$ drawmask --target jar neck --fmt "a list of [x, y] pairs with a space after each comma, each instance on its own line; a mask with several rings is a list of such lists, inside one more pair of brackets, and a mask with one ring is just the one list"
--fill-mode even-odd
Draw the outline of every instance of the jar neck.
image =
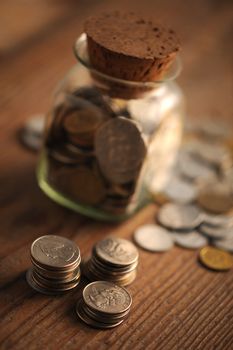
[[89, 70], [92, 77], [94, 76], [95, 80], [101, 81], [111, 86], [114, 84], [119, 85], [127, 89], [140, 89], [144, 90], [158, 88], [158, 86], [162, 85], [168, 82], [176, 79], [180, 73], [182, 68], [180, 57], [178, 55], [164, 75], [162, 79], [154, 81], [143, 82], [133, 81], [126, 80], [117, 78], [113, 76], [107, 75], [93, 68], [90, 63], [88, 55], [86, 34], [83, 32], [77, 40], [74, 46], [74, 53], [79, 62], [87, 69]]

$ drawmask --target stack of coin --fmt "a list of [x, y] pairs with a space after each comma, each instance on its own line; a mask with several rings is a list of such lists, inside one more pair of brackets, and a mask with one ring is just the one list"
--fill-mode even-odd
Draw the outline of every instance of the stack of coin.
[[97, 281], [89, 284], [84, 288], [81, 301], [78, 302], [76, 306], [76, 311], [79, 318], [87, 324], [93, 327], [98, 328], [106, 329], [115, 327], [121, 324], [125, 320], [129, 313], [132, 302], [132, 298], [127, 290], [114, 284], [109, 282], [103, 281]]
[[27, 280], [30, 286], [37, 291], [46, 294], [55, 294], [67, 291], [77, 286], [80, 280], [80, 270], [79, 266], [81, 261], [80, 250], [73, 242], [66, 238], [54, 235], [46, 235], [40, 237], [33, 242], [31, 248], [31, 254], [32, 268], [27, 271]]
[[138, 252], [134, 244], [127, 240], [115, 237], [108, 237], [98, 242], [93, 248], [91, 258], [85, 263], [84, 268], [84, 273], [89, 280], [94, 281], [99, 280], [103, 280], [110, 281], [119, 285], [124, 286], [128, 285], [133, 282], [136, 276], [136, 270], [138, 263]]

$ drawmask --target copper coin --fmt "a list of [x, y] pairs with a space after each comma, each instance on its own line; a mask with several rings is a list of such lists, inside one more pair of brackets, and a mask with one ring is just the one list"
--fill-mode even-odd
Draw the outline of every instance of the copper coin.
[[97, 204], [102, 201], [105, 196], [106, 191], [104, 182], [101, 177], [94, 173], [90, 168], [80, 165], [79, 167], [62, 169], [57, 174], [56, 184], [60, 191], [68, 195], [74, 199], [79, 201], [82, 203], [92, 205]]
[[97, 131], [95, 141], [96, 156], [98, 160], [101, 169], [103, 173], [108, 179], [114, 183], [124, 183], [129, 182], [135, 178], [135, 172], [137, 174], [140, 167], [145, 156], [146, 152], [145, 144], [139, 131], [135, 124], [125, 118], [115, 118], [103, 124]]
[[233, 266], [233, 258], [231, 254], [222, 250], [212, 247], [208, 246], [203, 248], [202, 248], [199, 254], [199, 257], [202, 263], [209, 268], [212, 269], [220, 271], [228, 270], [232, 268]]
[[87, 102], [83, 103], [82, 101], [82, 109], [78, 109], [73, 110], [65, 115], [63, 126], [66, 132], [68, 139], [75, 144], [80, 144], [86, 146], [92, 146], [94, 141], [94, 134], [97, 129], [106, 119], [106, 118], [97, 107], [91, 105]]

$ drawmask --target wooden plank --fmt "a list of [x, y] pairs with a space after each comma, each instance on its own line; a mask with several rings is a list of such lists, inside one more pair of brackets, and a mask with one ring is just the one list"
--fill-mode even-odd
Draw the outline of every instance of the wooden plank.
[[[30, 113], [47, 111], [51, 103], [51, 94], [57, 82], [75, 62], [71, 48], [75, 39], [82, 30], [82, 20], [88, 15], [104, 7], [111, 8], [114, 2], [103, 3], [89, 2], [90, 6], [83, 6], [81, 13], [71, 15], [68, 21], [63, 21], [47, 36], [42, 36], [40, 40], [32, 41], [18, 52], [17, 57], [8, 53], [0, 68], [1, 113], [0, 124], [1, 153], [0, 158], [0, 204], [1, 208], [0, 253], [0, 349], [7, 349], [177, 349], [231, 349], [233, 334], [232, 324], [233, 318], [233, 283], [232, 272], [220, 273], [211, 272], [201, 267], [197, 261], [197, 253], [177, 248], [163, 254], [153, 254], [140, 250], [140, 262], [137, 279], [129, 288], [133, 298], [133, 307], [129, 319], [116, 329], [107, 331], [94, 330], [86, 326], [76, 317], [74, 306], [86, 282], [83, 278], [80, 288], [60, 297], [47, 297], [34, 292], [28, 286], [25, 280], [25, 271], [30, 266], [29, 253], [30, 244], [39, 234], [59, 234], [73, 239], [80, 247], [83, 257], [88, 255], [94, 243], [109, 233], [115, 233], [120, 237], [131, 238], [134, 230], [143, 223], [153, 221], [157, 210], [156, 206], [150, 205], [132, 218], [118, 225], [95, 222], [60, 207], [48, 199], [37, 187], [35, 176], [36, 157], [22, 148], [18, 142], [16, 135], [19, 128]], [[195, 117], [205, 113], [218, 116], [230, 120], [232, 109], [230, 98], [232, 52], [225, 53], [230, 44], [230, 38], [232, 5], [228, 2], [193, 1], [146, 1], [143, 5], [150, 4], [151, 10], [158, 13], [177, 28], [182, 33], [184, 70], [179, 80], [188, 98], [188, 111]], [[132, 6], [133, 1], [126, 0], [124, 6]], [[124, 4], [121, 0], [118, 5]]]

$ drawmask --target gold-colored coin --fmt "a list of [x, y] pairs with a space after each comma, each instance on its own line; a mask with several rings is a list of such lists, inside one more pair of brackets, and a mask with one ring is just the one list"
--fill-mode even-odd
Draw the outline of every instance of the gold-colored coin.
[[200, 261], [207, 267], [214, 270], [222, 271], [231, 269], [233, 266], [233, 256], [229, 253], [219, 249], [212, 247], [208, 246], [201, 249], [199, 255]]

